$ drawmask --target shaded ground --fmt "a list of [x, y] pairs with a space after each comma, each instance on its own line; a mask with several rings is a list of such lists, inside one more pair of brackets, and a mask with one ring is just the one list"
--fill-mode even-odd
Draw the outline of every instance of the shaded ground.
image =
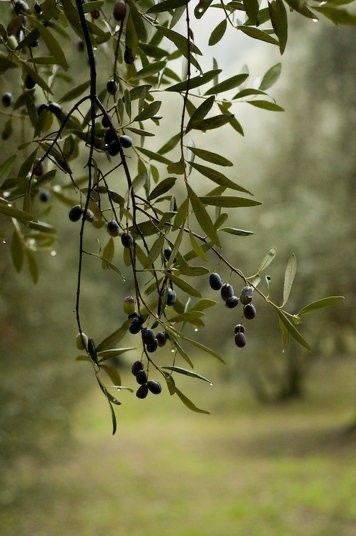
[[356, 512], [355, 435], [343, 433], [352, 418], [352, 393], [355, 377], [352, 362], [345, 359], [336, 366], [321, 364], [316, 367], [309, 383], [308, 395], [305, 401], [284, 406], [262, 407], [257, 405], [232, 382], [214, 388], [188, 380], [182, 383], [185, 392], [201, 405], [211, 410], [211, 416], [191, 414], [179, 402], [166, 396], [152, 397], [144, 402], [132, 399], [119, 410], [120, 429], [117, 438], [110, 437], [107, 409], [96, 390], [77, 407], [72, 419], [76, 440], [71, 452], [58, 455], [56, 461], [37, 464], [23, 456], [13, 481], [17, 494], [17, 501], [11, 501], [11, 488], [9, 494], [9, 504], [3, 509], [1, 533], [6, 536], [32, 534], [37, 536], [78, 535], [162, 536], [285, 535], [313, 535], [348, 536], [356, 533]]

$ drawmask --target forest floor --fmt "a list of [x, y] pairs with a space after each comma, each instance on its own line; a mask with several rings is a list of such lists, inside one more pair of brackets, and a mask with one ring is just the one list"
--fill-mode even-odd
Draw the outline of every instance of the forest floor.
[[188, 378], [181, 383], [184, 391], [199, 405], [210, 410], [212, 415], [191, 413], [174, 397], [164, 394], [141, 401], [126, 393], [121, 396], [125, 404], [117, 410], [119, 427], [117, 436], [110, 436], [110, 420], [108, 409], [98, 391], [94, 389], [76, 408], [71, 418], [74, 437], [70, 439], [70, 448], [59, 448], [56, 455], [39, 463], [22, 457], [14, 478], [22, 492], [18, 501], [3, 511], [0, 531], [3, 536], [75, 536], [157, 536], [265, 536], [350, 536], [356, 534], [356, 465], [355, 436], [345, 430], [354, 418], [353, 391], [355, 384], [355, 367], [350, 360], [340, 360], [338, 365], [326, 366], [321, 362], [314, 367], [309, 378], [305, 398], [285, 405], [261, 406], [234, 382], [218, 383], [213, 387]]

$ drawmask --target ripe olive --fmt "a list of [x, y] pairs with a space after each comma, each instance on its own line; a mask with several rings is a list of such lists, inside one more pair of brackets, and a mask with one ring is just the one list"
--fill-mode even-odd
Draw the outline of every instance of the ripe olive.
[[80, 205], [76, 205], [72, 207], [69, 212], [69, 217], [70, 221], [75, 222], [79, 220], [82, 216], [82, 209]]
[[115, 95], [116, 91], [117, 93], [118, 86], [117, 82], [113, 79], [111, 79], [107, 81], [106, 88], [108, 93], [112, 95]]
[[2, 102], [3, 106], [8, 107], [12, 104], [13, 98], [12, 94], [9, 92], [7, 92], [3, 94], [2, 98]]
[[25, 78], [24, 84], [25, 84], [26, 89], [30, 90], [34, 88], [36, 84], [35, 80], [34, 80], [30, 74], [27, 74]]
[[158, 381], [150, 380], [147, 382], [147, 386], [150, 391], [154, 394], [160, 394], [162, 390], [161, 384]]
[[118, 140], [114, 140], [107, 144], [107, 150], [110, 156], [116, 156], [120, 151], [120, 144]]
[[146, 350], [150, 353], [152, 353], [156, 351], [158, 346], [158, 343], [156, 338], [154, 338], [153, 341], [146, 345]]
[[254, 289], [250, 286], [246, 286], [241, 290], [240, 299], [242, 304], [245, 305], [249, 304], [252, 301]]
[[233, 288], [230, 284], [226, 283], [221, 287], [221, 296], [224, 301], [225, 301], [229, 298], [234, 296], [234, 292]]
[[248, 304], [244, 306], [243, 311], [244, 315], [246, 319], [254, 319], [256, 315], [256, 309], [254, 305], [252, 304]]
[[138, 384], [142, 385], [146, 383], [147, 383], [147, 375], [145, 371], [141, 369], [136, 374], [136, 380]]
[[142, 362], [137, 360], [133, 363], [131, 368], [132, 374], [136, 376], [139, 371], [142, 370], [143, 370], [143, 364]]
[[211, 288], [216, 291], [221, 289], [222, 285], [222, 281], [220, 275], [217, 273], [211, 273], [209, 277], [209, 283]]
[[133, 239], [131, 234], [127, 232], [126, 232], [121, 235], [121, 239], [122, 245], [126, 248], [131, 248], [133, 244]]
[[163, 347], [166, 343], [167, 338], [165, 333], [163, 332], [158, 332], [156, 335], [157, 342], [159, 347]]
[[234, 332], [235, 334], [239, 332], [244, 333], [245, 333], [245, 329], [243, 325], [241, 324], [237, 324], [234, 329]]
[[164, 249], [163, 252], [164, 259], [167, 261], [170, 259], [172, 253], [172, 249], [169, 247], [168, 247]]
[[137, 334], [141, 331], [142, 323], [141, 319], [138, 317], [134, 317], [131, 322], [130, 326], [129, 327], [129, 332], [132, 334]]
[[239, 301], [239, 300], [236, 296], [232, 296], [227, 298], [225, 303], [228, 308], [234, 308], [238, 305]]
[[107, 232], [108, 232], [110, 236], [115, 237], [119, 236], [120, 227], [116, 220], [112, 220], [108, 222], [107, 227]]
[[41, 191], [39, 194], [39, 200], [44, 203], [48, 202], [50, 198], [50, 194], [46, 191]]
[[137, 398], [141, 399], [145, 399], [147, 396], [148, 392], [148, 388], [147, 384], [143, 384], [137, 389], [136, 394]]
[[142, 339], [144, 343], [145, 344], [147, 345], [153, 343], [155, 339], [155, 335], [153, 331], [151, 329], [147, 328], [142, 328]]
[[167, 294], [167, 305], [169, 306], [173, 306], [176, 301], [176, 292], [171, 288], [169, 288]]
[[133, 143], [131, 137], [130, 137], [126, 135], [121, 135], [119, 139], [120, 143], [123, 148], [128, 148], [132, 147]]
[[246, 344], [246, 338], [243, 332], [237, 332], [235, 336], [235, 344], [239, 347], [241, 348], [245, 346]]
[[113, 10], [113, 16], [115, 20], [119, 22], [123, 21], [126, 15], [126, 5], [124, 1], [120, 0], [118, 0], [115, 4]]

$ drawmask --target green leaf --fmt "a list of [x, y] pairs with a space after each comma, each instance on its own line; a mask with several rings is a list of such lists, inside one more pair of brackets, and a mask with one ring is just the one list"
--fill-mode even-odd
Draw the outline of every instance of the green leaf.
[[114, 345], [118, 343], [125, 335], [127, 331], [130, 324], [130, 320], [126, 320], [120, 327], [102, 341], [97, 347], [97, 352], [101, 352], [101, 351], [109, 349]]
[[172, 273], [167, 274], [167, 275], [172, 282], [186, 293], [192, 296], [197, 297], [201, 297], [201, 293], [194, 287], [192, 286], [184, 280], [178, 277]]
[[188, 146], [189, 149], [197, 156], [202, 159], [215, 164], [222, 166], [233, 166], [233, 163], [231, 161], [224, 157], [219, 154], [209, 151], [197, 148], [192, 146]]
[[202, 344], [197, 341], [181, 335], [183, 339], [191, 344], [196, 347], [211, 355], [217, 359], [221, 362], [225, 364], [225, 362], [223, 358], [216, 352], [210, 348]]
[[262, 204], [257, 201], [245, 198], [232, 196], [201, 196], [200, 199], [204, 204], [220, 207], [233, 208], [257, 206]]
[[167, 90], [165, 91], [180, 92], [186, 91], [186, 89], [193, 89], [201, 86], [212, 80], [216, 75], [222, 71], [219, 69], [215, 69], [207, 72], [200, 76], [193, 77], [188, 80], [173, 85], [165, 89]]
[[14, 218], [21, 221], [25, 222], [27, 221], [31, 221], [33, 218], [32, 214], [29, 213], [16, 208], [12, 206], [8, 206], [8, 204], [5, 204], [0, 202], [0, 213], [1, 213]]
[[148, 119], [156, 115], [156, 114], [159, 110], [161, 106], [161, 101], [156, 101], [151, 103], [144, 107], [134, 119], [134, 121], [143, 121]]
[[273, 86], [275, 84], [279, 77], [281, 73], [281, 63], [277, 63], [277, 64], [271, 67], [265, 74], [259, 87], [260, 90], [266, 90]]
[[169, 40], [174, 43], [177, 48], [184, 56], [188, 58], [188, 56], [192, 53], [199, 55], [202, 55], [202, 53], [196, 45], [191, 41], [191, 39], [189, 43], [186, 37], [174, 31], [162, 26], [157, 26], [159, 32], [163, 34]]
[[38, 20], [32, 16], [26, 16], [30, 19], [32, 27], [37, 29], [40, 33], [42, 38], [46, 45], [49, 51], [55, 59], [57, 63], [63, 67], [63, 68], [68, 69], [68, 64], [66, 60], [64, 52], [59, 43], [47, 28]]
[[269, 13], [272, 25], [275, 32], [279, 40], [279, 46], [281, 54], [283, 54], [287, 43], [288, 35], [288, 23], [287, 12], [283, 0], [274, 0], [268, 4]]
[[345, 9], [336, 8], [331, 6], [322, 6], [320, 7], [313, 7], [316, 11], [320, 13], [336, 24], [352, 25], [356, 25], [356, 13], [351, 13]]
[[17, 272], [20, 272], [23, 266], [24, 254], [23, 244], [18, 232], [15, 230], [12, 236], [11, 245], [11, 254], [13, 263], [15, 268]]
[[214, 300], [204, 298], [204, 299], [199, 300], [195, 303], [191, 309], [192, 310], [194, 310], [201, 311], [211, 307], [217, 304], [218, 303]]
[[164, 1], [159, 3], [151, 7], [147, 10], [147, 13], [159, 13], [167, 11], [169, 11], [178, 7], [185, 6], [186, 4], [186, 0], [166, 0]]
[[114, 241], [112, 237], [110, 237], [107, 243], [104, 248], [103, 248], [101, 257], [102, 259], [102, 268], [104, 269], [108, 269], [109, 267], [108, 263], [111, 263], [113, 259], [114, 255], [115, 248], [114, 245]]
[[223, 227], [225, 228], [221, 228], [220, 230], [227, 233], [239, 236], [248, 236], [254, 234], [252, 231], [249, 231], [241, 229], [228, 227]]
[[115, 434], [117, 430], [117, 421], [114, 409], [112, 404], [107, 398], [109, 406], [112, 420], [112, 435], [116, 435]]
[[15, 154], [7, 158], [0, 166], [0, 180], [7, 175], [7, 174], [11, 169], [18, 156], [19, 155]]
[[175, 392], [181, 400], [186, 407], [192, 411], [199, 413], [207, 414], [211, 414], [208, 411], [200, 409], [189, 399], [176, 387], [175, 388]]
[[29, 268], [31, 279], [35, 285], [38, 281], [39, 275], [38, 266], [35, 258], [32, 252], [28, 249], [25, 250]]
[[105, 350], [97, 352], [98, 356], [100, 357], [99, 362], [101, 362], [112, 358], [115, 357], [121, 356], [121, 355], [130, 351], [136, 350], [136, 348], [134, 347], [126, 347], [124, 348], [114, 348], [109, 350]]
[[342, 296], [331, 296], [312, 302], [305, 306], [299, 311], [298, 315], [304, 315], [309, 314], [314, 311], [323, 308], [335, 305], [336, 304], [344, 301], [345, 298]]
[[208, 41], [209, 46], [212, 46], [216, 44], [221, 40], [225, 33], [227, 26], [227, 20], [225, 19], [219, 23], [214, 29], [211, 34], [209, 38], [209, 43]]
[[257, 25], [258, 22], [259, 4], [258, 0], [243, 0], [243, 4], [247, 15], [253, 24]]
[[206, 382], [210, 385], [214, 384], [207, 378], [195, 372], [181, 367], [173, 366], [163, 366], [160, 368], [167, 370], [173, 371], [187, 376], [202, 380]]
[[311, 351], [311, 347], [310, 346], [297, 329], [294, 325], [285, 314], [284, 312], [279, 309], [280, 308], [275, 307], [280, 318], [283, 324], [289, 332], [292, 337], [302, 346]]
[[45, 222], [39, 222], [31, 221], [27, 224], [29, 228], [39, 231], [43, 233], [55, 234], [58, 231], [53, 226]]
[[251, 101], [246, 101], [250, 104], [254, 106], [265, 110], [279, 112], [283, 112], [284, 110], [283, 108], [273, 102], [267, 101], [258, 100], [255, 100]]
[[201, 201], [189, 185], [187, 184], [188, 195], [195, 215], [199, 224], [203, 230], [212, 242], [220, 245], [220, 241], [215, 228], [211, 219], [202, 202]]
[[233, 89], [237, 87], [243, 83], [248, 77], [248, 73], [242, 73], [231, 77], [224, 81], [219, 83], [220, 84], [215, 85], [206, 92], [205, 95], [215, 95], [219, 93]]
[[172, 150], [179, 142], [181, 137], [181, 133], [180, 132], [170, 138], [158, 151], [158, 153], [163, 155], [164, 154]]
[[211, 96], [202, 102], [202, 104], [197, 108], [195, 110], [191, 116], [188, 122], [186, 129], [186, 133], [193, 128], [195, 123], [204, 119], [212, 107], [215, 101], [215, 96]]
[[269, 34], [266, 32], [254, 27], [246, 26], [239, 26], [239, 30], [240, 30], [247, 35], [257, 40], [261, 40], [268, 43], [278, 45], [278, 41]]
[[257, 274], [259, 274], [263, 272], [272, 262], [276, 256], [277, 252], [276, 248], [271, 248], [267, 253], [263, 259], [257, 271]]
[[154, 75], [160, 72], [164, 69], [166, 65], [166, 61], [158, 61], [160, 62], [150, 63], [144, 67], [136, 73], [134, 75], [132, 78], [137, 80], [139, 79], [143, 79]]
[[137, 147], [137, 149], [151, 160], [154, 160], [164, 164], [172, 164], [172, 162], [168, 159], [162, 155], [161, 155], [156, 152], [151, 151], [142, 147]]
[[297, 269], [297, 260], [295, 254], [292, 252], [290, 256], [286, 267], [284, 280], [283, 297], [283, 302], [282, 307], [287, 303], [291, 290], [293, 284]]
[[60, 103], [67, 102], [71, 101], [78, 98], [90, 85], [90, 79], [82, 84], [71, 89], [59, 100]]
[[[194, 162], [190, 162], [191, 166], [203, 175], [207, 177], [214, 182], [220, 186], [222, 186], [225, 188], [229, 188], [234, 190], [243, 192], [252, 195], [249, 191], [229, 179], [224, 175], [220, 172], [214, 169], [203, 166]], [[217, 205], [220, 206], [229, 206], [227, 205]], [[214, 196], [221, 198], [220, 196]]]
[[145, 267], [147, 268], [152, 266], [155, 261], [162, 251], [164, 244], [164, 238], [163, 236], [159, 236], [155, 241], [149, 251], [146, 264]]
[[176, 177], [168, 177], [162, 181], [157, 184], [157, 185], [148, 196], [148, 200], [151, 200], [156, 198], [164, 194], [170, 190], [175, 184], [176, 180], [177, 180]]
[[219, 128], [227, 124], [227, 123], [231, 123], [232, 114], [229, 115], [225, 114], [214, 116], [210, 118], [202, 120], [198, 120], [191, 124], [190, 129], [200, 130], [204, 132], [208, 130]]

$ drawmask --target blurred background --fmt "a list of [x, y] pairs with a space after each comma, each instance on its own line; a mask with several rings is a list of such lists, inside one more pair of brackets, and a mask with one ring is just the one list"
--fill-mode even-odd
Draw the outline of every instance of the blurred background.
[[[299, 264], [289, 310], [328, 295], [345, 295], [345, 303], [311, 316], [302, 332], [314, 348], [310, 355], [292, 344], [284, 354], [275, 317], [256, 299], [258, 314], [248, 331], [248, 345], [242, 353], [234, 345], [231, 330], [235, 319], [222, 318], [220, 306], [210, 312], [206, 328], [194, 336], [222, 352], [228, 364], [224, 366], [208, 356], [193, 355], [197, 371], [213, 379], [213, 387], [189, 379], [177, 382], [184, 392], [211, 415], [191, 414], [177, 398], [166, 394], [141, 401], [128, 392], [121, 396], [123, 404], [117, 411], [119, 430], [113, 438], [107, 405], [96, 386], [89, 366], [76, 360], [74, 302], [78, 236], [72, 225], [62, 223], [55, 255], [41, 254], [41, 277], [35, 287], [26, 273], [14, 273], [7, 244], [0, 244], [0, 350], [2, 370], [0, 396], [0, 523], [2, 535], [127, 535], [218, 536], [230, 534], [255, 535], [350, 535], [356, 532], [355, 463], [355, 301], [356, 297], [355, 200], [356, 153], [354, 149], [356, 48], [356, 31], [322, 22], [317, 25], [294, 15], [280, 81], [271, 92], [287, 111], [278, 115], [241, 104], [240, 119], [245, 128], [245, 137], [232, 136], [228, 126], [217, 135], [209, 134], [199, 146], [221, 148], [223, 154], [235, 162], [238, 179], [264, 203], [262, 208], [237, 210], [231, 224], [254, 231], [256, 235], [226, 239], [227, 256], [247, 273], [252, 273], [270, 246], [278, 248], [278, 257], [269, 269], [272, 292], [280, 296], [285, 266], [291, 249], [296, 252]], [[113, 331], [122, 321], [122, 297], [128, 294], [115, 275], [88, 263], [83, 300], [87, 330], [101, 337]], [[214, 51], [227, 76], [240, 71], [242, 56], [256, 77], [280, 60], [272, 47], [232, 35]], [[202, 49], [216, 21], [196, 29], [198, 42]], [[123, 383], [133, 385], [128, 369], [132, 355], [122, 360]], [[50, 218], [67, 221], [67, 207], [56, 207]], [[202, 289], [207, 297], [215, 298], [202, 282]], [[230, 277], [218, 263], [212, 268]], [[16, 143], [10, 139], [6, 143], [12, 152]], [[174, 134], [178, 127], [167, 124]]]

